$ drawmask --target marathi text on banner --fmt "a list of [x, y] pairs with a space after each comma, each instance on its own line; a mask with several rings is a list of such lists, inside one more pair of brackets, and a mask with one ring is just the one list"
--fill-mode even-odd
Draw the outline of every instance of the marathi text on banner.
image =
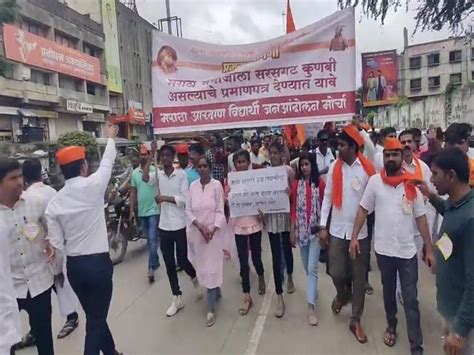
[[154, 61], [152, 70], [154, 125], [156, 134], [203, 130], [313, 122], [330, 118], [337, 120], [349, 119], [355, 110], [355, 38], [353, 9], [346, 9], [295, 32], [269, 41], [247, 45], [230, 46], [216, 45], [174, 37], [158, 32], [154, 33], [153, 44]]
[[276, 167], [272, 168], [260, 169], [239, 172], [228, 173], [228, 181], [230, 189], [229, 198], [230, 213], [232, 218], [246, 216], [257, 215], [259, 210], [266, 214], [285, 212], [290, 211], [288, 192], [288, 175], [285, 167]]

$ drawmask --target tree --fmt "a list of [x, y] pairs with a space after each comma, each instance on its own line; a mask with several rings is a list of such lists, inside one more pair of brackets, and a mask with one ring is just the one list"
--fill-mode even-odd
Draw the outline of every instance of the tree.
[[62, 135], [58, 138], [58, 143], [60, 148], [70, 146], [84, 146], [86, 150], [86, 156], [88, 160], [96, 158], [98, 150], [98, 145], [96, 139], [91, 135], [85, 132], [81, 132], [75, 131], [77, 132], [72, 132], [66, 133]]
[[[440, 30], [444, 25], [448, 25], [451, 32], [458, 32], [462, 27], [462, 21], [474, 13], [474, 8], [472, 0], [420, 0], [416, 9], [416, 30]], [[383, 24], [389, 9], [394, 9], [395, 11], [404, 6], [407, 12], [410, 0], [338, 0], [338, 4], [340, 8], [353, 6], [355, 7], [360, 5], [364, 14], [377, 20], [380, 19]]]
[[18, 5], [16, 4], [16, 0], [3, 0], [5, 1], [0, 1], [0, 23], [14, 23], [16, 20], [18, 16]]

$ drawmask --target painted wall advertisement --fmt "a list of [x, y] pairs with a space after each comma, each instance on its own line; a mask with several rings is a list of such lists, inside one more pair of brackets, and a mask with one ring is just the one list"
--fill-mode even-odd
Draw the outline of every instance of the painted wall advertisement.
[[121, 73], [118, 36], [117, 22], [115, 0], [101, 0], [102, 21], [105, 37], [105, 59], [108, 77], [107, 84], [109, 91], [119, 93], [123, 92]]
[[174, 37], [157, 31], [153, 34], [153, 54], [154, 58], [152, 72], [154, 132], [158, 134], [203, 130], [264, 126], [349, 119], [355, 111], [355, 34], [353, 9], [346, 9], [299, 30], [272, 40], [253, 44], [228, 46], [211, 44]]
[[397, 54], [395, 49], [390, 51], [367, 53], [362, 53], [362, 69], [363, 103], [365, 107], [377, 106], [395, 104], [398, 100], [398, 73]]
[[76, 77], [96, 83], [101, 83], [100, 64], [99, 59], [88, 55], [74, 49], [63, 46], [57, 43], [23, 30], [11, 24], [3, 24], [3, 31], [5, 50], [5, 54], [8, 59], [26, 64]]

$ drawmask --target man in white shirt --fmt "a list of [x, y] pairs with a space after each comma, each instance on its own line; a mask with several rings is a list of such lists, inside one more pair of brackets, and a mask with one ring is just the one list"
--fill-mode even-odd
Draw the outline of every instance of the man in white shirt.
[[[20, 331], [20, 317], [12, 277], [9, 256], [9, 251], [8, 242], [6, 235], [0, 234], [0, 270], [3, 270], [0, 273], [0, 354], [9, 354], [13, 345], [19, 342], [21, 338]], [[0, 160], [0, 170], [2, 163]]]
[[50, 263], [54, 254], [52, 249], [48, 244], [45, 239], [47, 229], [44, 217], [46, 206], [44, 199], [27, 193], [23, 193], [23, 178], [20, 164], [16, 160], [3, 158], [0, 161], [0, 235], [8, 241], [9, 266], [19, 310], [25, 310], [29, 316], [31, 331], [36, 341], [37, 348], [40, 355], [47, 355], [54, 354], [53, 340], [51, 325], [51, 289], [53, 285], [53, 272]]
[[251, 151], [249, 152], [252, 169], [256, 169], [263, 168], [264, 164], [266, 160], [265, 156], [261, 153], [261, 145], [258, 139], [252, 139], [251, 142]]
[[62, 172], [66, 180], [64, 188], [53, 197], [48, 206], [46, 213], [49, 231], [48, 238], [55, 249], [64, 250], [67, 257], [67, 271], [70, 284], [78, 297], [86, 315], [86, 325], [85, 354], [99, 354], [101, 350], [106, 355], [118, 354], [115, 348], [115, 344], [107, 322], [107, 317], [112, 296], [113, 285], [112, 280], [113, 266], [109, 256], [108, 237], [104, 212], [104, 197], [111, 175], [116, 155], [115, 141], [118, 131], [117, 126], [108, 126], [107, 131], [109, 139], [98, 170], [88, 177], [88, 165], [85, 159], [85, 148], [74, 146], [64, 148], [58, 151], [56, 156]]
[[[367, 337], [360, 323], [360, 319], [364, 310], [366, 273], [370, 250], [370, 241], [367, 237], [367, 228], [365, 224], [358, 236], [361, 252], [352, 262], [349, 255], [349, 245], [357, 209], [370, 176], [376, 173], [372, 163], [360, 153], [360, 145], [364, 144], [363, 138], [354, 125], [349, 125], [339, 135], [338, 149], [339, 153], [338, 160], [331, 166], [329, 170], [321, 212], [321, 224], [320, 241], [325, 245], [328, 240], [327, 224], [332, 208], [332, 213], [329, 231], [331, 238], [329, 245], [329, 271], [336, 289], [337, 293], [332, 304], [332, 309], [335, 314], [339, 314], [343, 306], [348, 303], [349, 299], [352, 293], [352, 314], [350, 328], [359, 343], [367, 343]], [[352, 289], [347, 289], [346, 283], [348, 278], [352, 278]]]
[[418, 270], [417, 249], [414, 236], [419, 232], [423, 238], [425, 251], [425, 261], [430, 268], [434, 266], [434, 260], [433, 249], [426, 216], [426, 210], [422, 195], [410, 182], [414, 177], [402, 168], [402, 144], [395, 138], [386, 138], [384, 145], [384, 170], [370, 178], [360, 204], [359, 210], [356, 217], [352, 234], [350, 249], [351, 257], [356, 258], [361, 252], [361, 246], [358, 238], [368, 214], [375, 210], [376, 217], [375, 222], [374, 246], [382, 280], [384, 301], [387, 325], [384, 335], [384, 344], [392, 348], [396, 342], [397, 315], [396, 286], [397, 273], [400, 275], [408, 335], [412, 355], [418, 355], [423, 354], [423, 340], [421, 328], [417, 286], [418, 278]]
[[[159, 205], [161, 209], [161, 217], [159, 223], [159, 233], [161, 240], [161, 249], [167, 272], [168, 277], [173, 295], [172, 303], [166, 313], [168, 317], [174, 316], [178, 311], [184, 307], [176, 269], [175, 254], [175, 246], [178, 262], [181, 267], [192, 280], [194, 286], [197, 290], [199, 286], [196, 276], [196, 271], [188, 259], [187, 254], [186, 222], [185, 205], [188, 189], [188, 182], [186, 174], [182, 169], [174, 169], [173, 162], [176, 152], [174, 147], [169, 145], [163, 145], [160, 150], [160, 155], [162, 159], [163, 169], [156, 174], [150, 174], [149, 170], [152, 159], [150, 158], [147, 165], [143, 168], [143, 180], [151, 185], [157, 184], [158, 188], [158, 193], [156, 197], [156, 201]], [[149, 156], [154, 158], [157, 148], [155, 141], [152, 145], [152, 154]]]
[[317, 136], [317, 140], [318, 146], [315, 151], [317, 163], [320, 175], [325, 180], [331, 164], [335, 159], [332, 151], [328, 148], [329, 136], [329, 132], [323, 129], [318, 132]]
[[[405, 130], [399, 134], [399, 139], [403, 147], [403, 160], [402, 167], [408, 172], [414, 175], [416, 180], [424, 181], [429, 186], [430, 190], [435, 191], [436, 189], [430, 180], [432, 174], [430, 168], [420, 159], [415, 156], [415, 152], [417, 148], [416, 142], [415, 142], [412, 130]], [[425, 200], [425, 204], [427, 211], [426, 216], [429, 228], [432, 234], [433, 235], [438, 232], [437, 223], [435, 224], [436, 211], [432, 205]], [[423, 245], [423, 241], [419, 232], [415, 236], [415, 242], [417, 246], [418, 256], [419, 261], [422, 260], [421, 250]], [[397, 299], [403, 304], [399, 277], [397, 279]]]
[[[61, 316], [67, 319], [65, 324], [58, 334], [59, 339], [66, 337], [76, 329], [79, 323], [79, 317], [76, 309], [78, 302], [77, 297], [69, 283], [66, 273], [66, 259], [60, 256], [56, 258], [55, 264], [57, 273], [53, 288], [57, 296]], [[37, 159], [31, 159], [24, 162], [22, 168], [26, 191], [25, 195], [32, 195], [42, 200], [45, 208], [56, 193], [56, 190], [49, 186], [45, 185], [42, 181], [42, 169], [41, 162]]]
[[383, 152], [383, 148], [384, 142], [386, 138], [395, 138], [397, 137], [397, 133], [394, 127], [384, 127], [379, 133], [379, 143], [376, 147], [376, 151], [374, 159], [374, 164], [377, 171], [378, 172], [379, 172], [383, 169], [384, 165]]

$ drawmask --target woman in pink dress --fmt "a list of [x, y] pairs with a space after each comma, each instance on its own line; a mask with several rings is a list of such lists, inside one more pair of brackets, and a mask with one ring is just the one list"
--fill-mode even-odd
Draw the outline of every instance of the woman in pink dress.
[[223, 260], [222, 253], [224, 242], [224, 235], [226, 220], [224, 212], [224, 193], [221, 183], [211, 177], [211, 163], [204, 157], [198, 160], [198, 168], [200, 179], [192, 183], [189, 189], [186, 205], [187, 225], [188, 258], [196, 270], [198, 280], [199, 284], [207, 288], [207, 299], [208, 305], [207, 326], [212, 326], [215, 322], [215, 307], [218, 300], [221, 296], [221, 292], [220, 287], [223, 280]]

